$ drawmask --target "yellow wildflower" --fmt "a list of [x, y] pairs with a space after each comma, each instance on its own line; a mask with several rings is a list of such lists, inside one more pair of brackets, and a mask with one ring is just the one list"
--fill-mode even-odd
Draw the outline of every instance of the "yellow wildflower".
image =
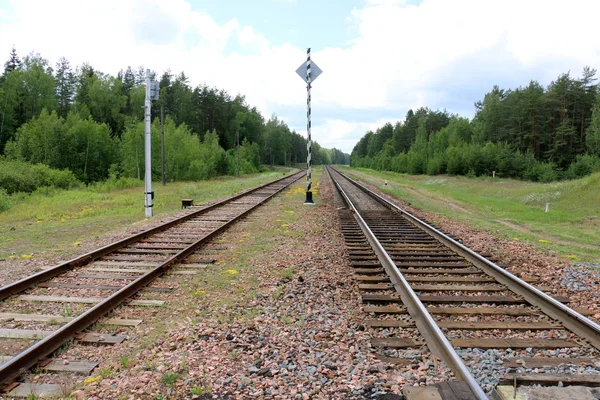
[[88, 378], [83, 382], [86, 384], [91, 384], [99, 381], [103, 378], [99, 375], [95, 377], [92, 377]]

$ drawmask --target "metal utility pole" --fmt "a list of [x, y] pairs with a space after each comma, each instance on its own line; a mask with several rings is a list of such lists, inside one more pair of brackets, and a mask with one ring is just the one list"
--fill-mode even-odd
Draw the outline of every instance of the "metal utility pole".
[[307, 180], [306, 199], [304, 204], [314, 204], [312, 197], [312, 193], [311, 188], [312, 184], [311, 175], [311, 158], [312, 160], [311, 149], [311, 86], [312, 82], [323, 72], [315, 63], [311, 62], [310, 53], [311, 49], [307, 47], [307, 58], [306, 63], [301, 65], [295, 72], [307, 83]]
[[146, 69], [146, 73], [145, 114], [145, 192], [145, 213], [146, 217], [153, 217], [153, 203], [154, 193], [152, 189], [151, 152], [151, 104], [152, 100], [158, 100], [158, 94], [159, 86], [157, 81], [151, 81], [151, 74], [150, 69]]

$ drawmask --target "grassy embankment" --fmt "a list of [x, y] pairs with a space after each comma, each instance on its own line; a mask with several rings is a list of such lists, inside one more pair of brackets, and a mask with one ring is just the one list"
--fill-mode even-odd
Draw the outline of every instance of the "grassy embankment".
[[[37, 193], [27, 197], [5, 212], [0, 212], [0, 259], [13, 258], [34, 258], [38, 252], [46, 250], [52, 255], [66, 257], [83, 252], [76, 247], [83, 245], [88, 239], [97, 240], [102, 234], [118, 231], [133, 225], [141, 224], [146, 220], [144, 216], [143, 182], [137, 187], [122, 189], [81, 189], [58, 191], [49, 191], [48, 195]], [[226, 197], [241, 190], [274, 180], [282, 176], [282, 169], [263, 173], [245, 176], [241, 179], [227, 177], [206, 181], [168, 183], [165, 187], [156, 182], [152, 185], [155, 192], [154, 210], [156, 219], [167, 216], [180, 209], [182, 198], [192, 198], [198, 204], [214, 199]]]
[[[472, 178], [449, 176], [415, 176], [362, 169], [345, 168], [352, 176], [376, 185], [380, 190], [397, 197], [424, 211], [441, 214], [464, 223], [473, 228], [487, 230], [499, 237], [529, 242], [558, 256], [575, 261], [600, 261], [600, 173], [577, 180], [542, 184], [508, 179], [488, 178]], [[550, 202], [550, 212], [545, 212], [545, 204]], [[389, 186], [383, 186], [384, 180], [388, 180]]]

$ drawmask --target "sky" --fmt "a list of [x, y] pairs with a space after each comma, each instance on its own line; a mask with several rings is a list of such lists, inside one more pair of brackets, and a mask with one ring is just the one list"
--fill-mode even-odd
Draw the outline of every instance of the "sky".
[[87, 61], [95, 68], [114, 75], [128, 66], [144, 66], [160, 73], [168, 69], [176, 73], [184, 71], [193, 86], [203, 83], [227, 90], [231, 95], [241, 94], [267, 118], [276, 115], [299, 133], [306, 135], [306, 85], [294, 71], [306, 60], [306, 48], [311, 47], [313, 61], [324, 71], [312, 85], [312, 137], [326, 148], [335, 147], [349, 153], [363, 134], [388, 122], [402, 121], [408, 109], [426, 106], [472, 118], [475, 104], [496, 84], [503, 88], [525, 86], [533, 79], [546, 86], [562, 72], [579, 76], [584, 66], [598, 67], [600, 63], [600, 35], [594, 19], [600, 14], [599, 0], [203, 0], [0, 0], [0, 62], [5, 63], [14, 45], [20, 57], [34, 51], [54, 64], [63, 55], [76, 67]]

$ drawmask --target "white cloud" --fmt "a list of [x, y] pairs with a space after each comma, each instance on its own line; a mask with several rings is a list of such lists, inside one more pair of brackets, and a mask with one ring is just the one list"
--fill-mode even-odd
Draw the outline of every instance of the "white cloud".
[[[356, 32], [349, 45], [313, 50], [313, 60], [325, 71], [313, 87], [313, 104], [323, 117], [322, 122], [315, 120], [315, 136], [323, 146], [335, 146], [349, 152], [354, 143], [366, 130], [384, 122], [383, 116], [394, 115], [401, 119], [408, 108], [425, 105], [464, 112], [465, 105], [477, 100], [498, 80], [523, 85], [530, 79], [538, 79], [543, 84], [568, 69], [577, 75], [584, 65], [597, 66], [600, 62], [600, 43], [597, 38], [595, 25], [580, 15], [594, 16], [600, 14], [600, 2], [593, 0], [470, 0], [425, 0], [418, 4], [392, 0], [366, 0], [364, 6], [348, 11], [348, 32]], [[34, 50], [54, 63], [63, 55], [76, 66], [87, 60], [97, 69], [114, 74], [128, 65], [135, 67], [142, 65], [161, 72], [169, 68], [174, 72], [185, 71], [194, 85], [204, 82], [225, 89], [233, 94], [242, 93], [268, 117], [282, 108], [291, 116], [290, 107], [297, 111], [296, 120], [289, 122], [297, 127], [305, 114], [305, 87], [294, 72], [305, 57], [305, 49], [286, 44], [276, 45], [261, 33], [261, 27], [242, 25], [236, 17], [221, 25], [206, 13], [195, 10], [184, 0], [161, 1], [157, 0], [107, 0], [100, 2], [72, 0], [57, 1], [17, 0], [10, 7], [0, 6], [0, 57], [7, 57], [13, 44], [21, 54]], [[371, 110], [372, 121], [353, 116], [359, 111]], [[230, 48], [240, 48], [240, 52], [231, 52]], [[452, 109], [453, 105], [461, 102], [460, 108]]]

